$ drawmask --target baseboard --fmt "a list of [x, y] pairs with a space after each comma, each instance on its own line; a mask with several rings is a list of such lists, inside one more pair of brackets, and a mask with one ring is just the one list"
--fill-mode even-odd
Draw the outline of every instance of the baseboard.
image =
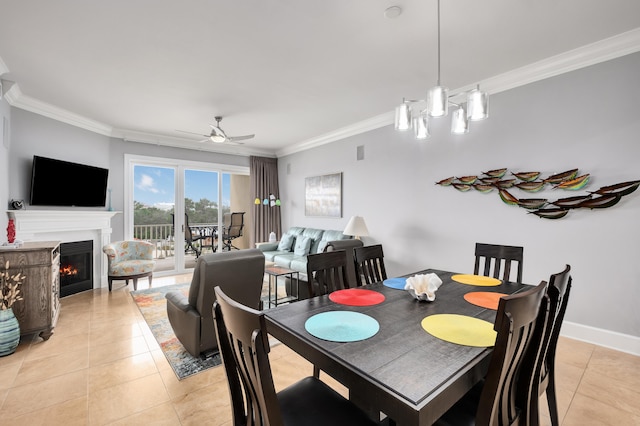
[[639, 356], [640, 356], [640, 337], [620, 333], [575, 323], [564, 321], [562, 325], [561, 334], [562, 336], [590, 343]]

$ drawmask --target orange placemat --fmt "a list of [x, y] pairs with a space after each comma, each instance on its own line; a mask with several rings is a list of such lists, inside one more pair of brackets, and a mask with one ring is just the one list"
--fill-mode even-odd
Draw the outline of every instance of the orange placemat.
[[344, 289], [332, 292], [329, 296], [329, 299], [336, 303], [351, 306], [366, 306], [375, 305], [381, 303], [385, 300], [385, 296], [378, 292], [372, 290], [362, 289]]
[[454, 281], [464, 284], [479, 286], [497, 286], [503, 282], [495, 278], [483, 276], [468, 274], [458, 274], [451, 277]]
[[437, 314], [426, 317], [422, 320], [421, 325], [425, 331], [434, 336], [445, 341], [461, 345], [479, 347], [490, 347], [495, 345], [496, 333], [493, 329], [493, 323], [473, 317], [455, 314]]
[[471, 292], [464, 295], [464, 299], [468, 302], [477, 306], [483, 307], [488, 309], [497, 310], [500, 298], [508, 295], [503, 293], [489, 292]]

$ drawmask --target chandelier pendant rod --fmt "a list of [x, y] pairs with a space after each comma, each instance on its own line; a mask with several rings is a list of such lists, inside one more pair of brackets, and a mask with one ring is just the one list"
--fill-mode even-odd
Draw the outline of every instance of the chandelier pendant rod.
[[437, 85], [441, 87], [441, 32], [440, 11], [440, 0], [437, 0]]

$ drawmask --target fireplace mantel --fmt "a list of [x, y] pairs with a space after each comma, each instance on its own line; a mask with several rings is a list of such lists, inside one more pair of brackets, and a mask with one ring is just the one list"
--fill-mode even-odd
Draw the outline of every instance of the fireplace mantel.
[[64, 242], [70, 242], [82, 240], [94, 240], [94, 277], [101, 277], [94, 280], [94, 287], [107, 287], [107, 269], [106, 258], [102, 252], [102, 247], [110, 242], [112, 230], [111, 225], [112, 217], [122, 212], [112, 211], [88, 210], [12, 210], [7, 212], [10, 218], [15, 218], [16, 238], [23, 241], [49, 241], [54, 240]]

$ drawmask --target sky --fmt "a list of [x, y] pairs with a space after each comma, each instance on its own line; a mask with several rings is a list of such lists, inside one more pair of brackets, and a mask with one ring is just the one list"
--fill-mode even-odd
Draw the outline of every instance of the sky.
[[[134, 170], [134, 200], [149, 206], [153, 206], [165, 210], [171, 209], [175, 202], [175, 170], [171, 168], [135, 165]], [[204, 198], [215, 202], [218, 198], [218, 183], [217, 179], [218, 173], [215, 172], [185, 169], [185, 197], [197, 201]], [[223, 205], [229, 205], [230, 174], [222, 173], [223, 182]]]

